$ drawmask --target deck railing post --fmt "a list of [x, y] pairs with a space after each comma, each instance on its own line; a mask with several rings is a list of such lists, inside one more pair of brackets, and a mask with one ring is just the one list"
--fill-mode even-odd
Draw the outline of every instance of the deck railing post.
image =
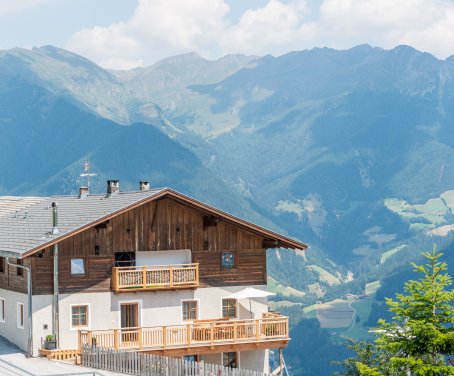
[[256, 320], [256, 336], [257, 340], [259, 340], [261, 335], [261, 329], [260, 331], [261, 327], [261, 320]]
[[170, 287], [173, 287], [173, 281], [174, 280], [173, 276], [174, 278], [173, 273], [173, 268], [171, 265], [169, 268], [170, 277], [169, 275], [169, 281]]
[[210, 340], [211, 344], [214, 344], [214, 323], [210, 323]]
[[167, 344], [167, 327], [165, 326], [164, 325], [162, 329], [163, 343], [163, 348], [166, 348]]
[[138, 330], [138, 345], [141, 350], [143, 347], [143, 329], [141, 326]]
[[197, 288], [199, 285], [199, 265], [198, 262], [195, 266], [195, 284]]
[[112, 286], [114, 291], [117, 292], [118, 292], [118, 273], [118, 269], [115, 267], [113, 267], [112, 280]]
[[147, 286], [147, 267], [145, 266], [143, 266], [142, 273], [142, 287], [145, 289]]
[[186, 332], [187, 341], [187, 345], [190, 346], [191, 344], [192, 330], [190, 329], [193, 327], [189, 324], [187, 324], [186, 328], [187, 334]]
[[118, 329], [114, 329], [114, 347], [117, 351], [119, 347], [119, 331]]

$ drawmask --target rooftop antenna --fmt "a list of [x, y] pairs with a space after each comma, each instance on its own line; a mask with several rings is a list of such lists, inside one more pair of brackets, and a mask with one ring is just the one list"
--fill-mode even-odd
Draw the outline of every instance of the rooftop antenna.
[[84, 172], [80, 174], [80, 177], [86, 177], [87, 179], [87, 188], [90, 189], [90, 177], [93, 177], [98, 175], [95, 173], [91, 173], [90, 171], [90, 167], [91, 169], [89, 158], [86, 163], [85, 161], [84, 168]]

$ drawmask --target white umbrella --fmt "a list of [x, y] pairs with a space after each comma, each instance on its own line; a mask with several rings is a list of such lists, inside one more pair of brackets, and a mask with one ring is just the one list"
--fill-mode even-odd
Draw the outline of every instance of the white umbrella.
[[263, 290], [255, 289], [257, 288], [248, 287], [244, 289], [230, 295], [229, 298], [238, 299], [249, 299], [251, 317], [252, 319], [251, 298], [258, 298], [272, 296], [277, 294], [269, 292]]

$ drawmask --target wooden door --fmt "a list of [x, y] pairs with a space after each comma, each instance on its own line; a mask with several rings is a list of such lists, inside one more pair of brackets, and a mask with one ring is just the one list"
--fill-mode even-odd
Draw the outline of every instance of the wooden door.
[[138, 347], [138, 330], [136, 329], [139, 325], [139, 308], [138, 303], [125, 303], [120, 305], [121, 313], [121, 338], [123, 347]]

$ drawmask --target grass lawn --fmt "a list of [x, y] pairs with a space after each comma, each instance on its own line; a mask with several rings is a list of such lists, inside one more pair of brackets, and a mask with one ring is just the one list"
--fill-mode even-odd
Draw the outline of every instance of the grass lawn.
[[283, 307], [302, 306], [302, 303], [293, 302], [284, 300], [282, 301], [276, 301], [278, 302], [273, 301], [269, 301], [268, 304], [270, 308], [274, 310], [278, 310]]
[[440, 196], [444, 201], [449, 208], [453, 211], [454, 211], [454, 190], [449, 190], [451, 191], [447, 191], [441, 194]]
[[304, 313], [306, 318], [317, 318], [317, 304], [313, 304], [313, 305], [306, 307], [303, 310]]
[[306, 267], [318, 273], [319, 275], [320, 280], [324, 281], [331, 285], [336, 285], [340, 283], [339, 279], [335, 276], [324, 269], [316, 265], [310, 265]]
[[268, 277], [267, 282], [268, 287], [268, 291], [285, 296], [294, 296], [301, 297], [305, 296], [305, 293], [299, 290], [293, 288], [289, 286], [284, 286], [272, 277]]
[[365, 294], [368, 296], [375, 296], [376, 291], [381, 287], [380, 281], [376, 280], [378, 281], [371, 282], [367, 284], [366, 285], [365, 290]]
[[406, 245], [402, 245], [397, 247], [396, 247], [388, 251], [383, 253], [381, 257], [381, 264], [384, 264], [388, 258], [389, 258], [397, 253], [401, 250], [406, 247]]
[[[403, 200], [395, 198], [387, 198], [384, 203], [387, 208], [392, 211], [403, 217], [413, 221], [409, 227], [413, 230], [426, 230], [437, 225], [445, 223], [446, 221], [445, 215], [449, 212], [450, 205], [453, 204], [454, 196], [450, 190], [441, 195], [441, 197], [429, 199], [426, 203], [413, 205]], [[422, 223], [426, 221], [431, 223]]]
[[347, 300], [338, 299], [325, 303], [316, 305], [316, 314], [322, 328], [347, 328], [351, 325], [354, 312], [350, 305], [352, 302], [352, 300]]

